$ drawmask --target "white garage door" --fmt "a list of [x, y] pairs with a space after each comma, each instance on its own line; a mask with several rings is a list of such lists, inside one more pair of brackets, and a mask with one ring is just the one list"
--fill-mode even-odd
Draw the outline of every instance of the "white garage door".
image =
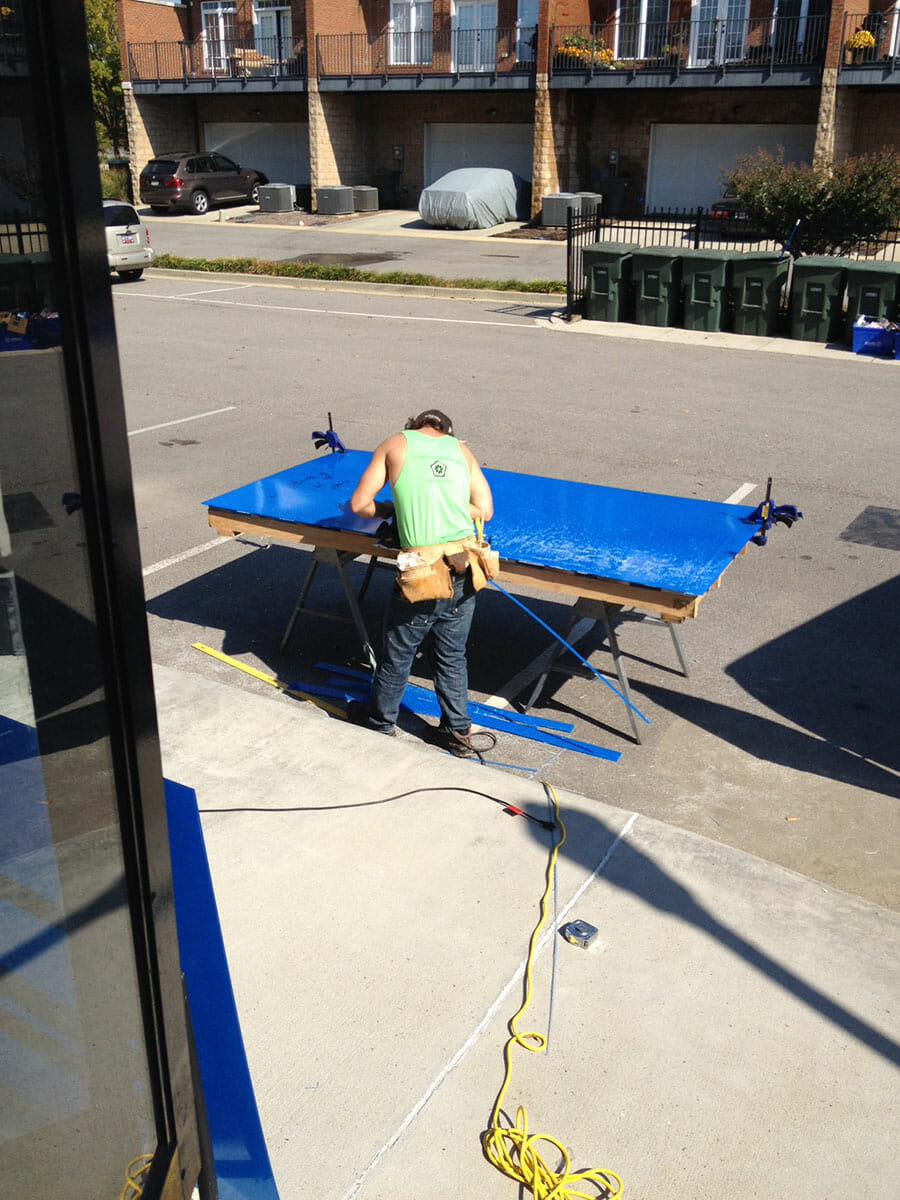
[[741, 156], [754, 153], [760, 148], [773, 155], [783, 146], [785, 161], [811, 163], [816, 129], [811, 125], [789, 125], [653, 124], [651, 132], [646, 207], [669, 209], [708, 206], [721, 197], [724, 187], [722, 178]]
[[310, 171], [308, 125], [304, 123], [206, 123], [205, 128], [205, 149], [220, 151], [242, 166], [262, 171], [270, 181], [297, 185], [310, 184]]
[[529, 182], [532, 176], [533, 125], [528, 124], [474, 124], [432, 123], [425, 125], [424, 185], [428, 186], [449, 171], [465, 167], [489, 167], [510, 170]]

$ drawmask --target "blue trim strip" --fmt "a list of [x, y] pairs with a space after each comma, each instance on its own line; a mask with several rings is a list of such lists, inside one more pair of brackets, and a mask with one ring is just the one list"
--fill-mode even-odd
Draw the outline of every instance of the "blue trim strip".
[[[475, 701], [469, 701], [469, 715], [482, 714], [486, 716], [496, 716], [509, 722], [567, 733], [574, 731], [574, 724], [510, 710], [502, 709]], [[332, 672], [338, 676], [364, 681], [369, 684], [372, 678], [371, 673], [320, 662], [315, 664], [315, 668]], [[311, 691], [307, 684], [296, 684], [297, 689]], [[337, 680], [329, 680], [331, 684]]]

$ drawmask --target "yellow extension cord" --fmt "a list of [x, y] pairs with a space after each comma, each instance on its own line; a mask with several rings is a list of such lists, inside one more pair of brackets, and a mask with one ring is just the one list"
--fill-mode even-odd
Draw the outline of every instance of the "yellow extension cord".
[[120, 1194], [120, 1200], [139, 1200], [143, 1193], [143, 1188], [145, 1180], [141, 1178], [148, 1171], [154, 1156], [150, 1154], [144, 1154], [133, 1159], [125, 1169], [126, 1182]]
[[[570, 1156], [560, 1141], [546, 1135], [528, 1133], [528, 1118], [524, 1106], [518, 1106], [515, 1127], [500, 1125], [501, 1107], [511, 1077], [511, 1049], [514, 1044], [537, 1054], [546, 1048], [546, 1038], [539, 1032], [518, 1032], [517, 1022], [530, 1005], [532, 989], [532, 965], [538, 936], [546, 920], [548, 898], [553, 879], [559, 850], [566, 840], [566, 830], [559, 812], [558, 800], [552, 785], [544, 781], [543, 785], [552, 800], [555, 820], [561, 832], [560, 840], [555, 843], [548, 864], [545, 889], [541, 899], [540, 918], [531, 935], [525, 971], [524, 1001], [509, 1023], [510, 1036], [504, 1047], [505, 1075], [492, 1110], [490, 1126], [482, 1135], [482, 1145], [485, 1156], [502, 1173], [528, 1189], [536, 1200], [596, 1200], [597, 1192], [576, 1190], [577, 1184], [586, 1183], [597, 1185], [601, 1196], [614, 1200], [622, 1194], [622, 1181], [614, 1172], [597, 1168], [576, 1172], [570, 1171]], [[557, 1172], [548, 1167], [535, 1147], [541, 1141], [556, 1148], [563, 1161]]]

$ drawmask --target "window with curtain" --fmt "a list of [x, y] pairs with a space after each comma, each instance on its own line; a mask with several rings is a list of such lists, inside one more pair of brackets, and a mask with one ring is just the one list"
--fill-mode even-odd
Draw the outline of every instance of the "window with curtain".
[[429, 0], [391, 0], [390, 19], [390, 62], [395, 65], [430, 65], [433, 55], [433, 3]]
[[617, 57], [625, 59], [641, 59], [658, 57], [668, 40], [669, 0], [624, 0], [619, 7], [617, 15]]

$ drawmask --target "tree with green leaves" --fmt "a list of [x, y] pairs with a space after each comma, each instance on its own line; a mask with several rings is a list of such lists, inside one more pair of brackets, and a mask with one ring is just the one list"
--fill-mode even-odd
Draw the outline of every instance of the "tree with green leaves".
[[115, 157], [119, 157], [121, 150], [127, 148], [127, 132], [123, 94], [115, 0], [85, 0], [85, 7], [93, 102], [98, 141], [101, 146], [111, 146]]
[[810, 254], [836, 254], [858, 242], [877, 237], [897, 227], [900, 217], [900, 155], [886, 148], [878, 152], [826, 165], [785, 164], [782, 151], [775, 158], [762, 151], [740, 159], [728, 176], [729, 186], [742, 202], [751, 220], [769, 237], [784, 244], [799, 219], [800, 223], [788, 249], [794, 257]]

